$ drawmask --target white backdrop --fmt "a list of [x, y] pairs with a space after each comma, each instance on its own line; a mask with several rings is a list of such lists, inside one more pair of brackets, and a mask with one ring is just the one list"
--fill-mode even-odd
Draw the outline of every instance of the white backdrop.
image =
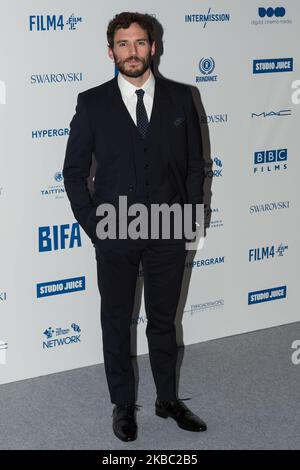
[[[199, 88], [206, 117], [200, 109], [206, 159], [214, 164], [211, 170], [207, 165], [207, 204], [212, 212], [203, 250], [197, 252], [192, 265], [188, 258], [179, 311], [179, 324], [182, 319], [183, 341], [186, 345], [211, 339], [298, 321], [297, 288], [299, 205], [297, 182], [299, 167], [299, 106], [292, 102], [292, 82], [300, 77], [299, 27], [300, 9], [298, 2], [282, 0], [278, 3], [252, 0], [211, 1], [175, 0], [130, 1], [72, 0], [0, 0], [0, 196], [1, 232], [0, 255], [0, 384], [103, 362], [99, 309], [100, 301], [96, 280], [96, 262], [92, 244], [74, 219], [64, 188], [61, 174], [70, 121], [74, 113], [78, 92], [112, 79], [115, 66], [107, 56], [106, 31], [108, 22], [117, 12], [138, 11], [155, 15], [164, 28], [163, 50], [158, 71], [164, 76]], [[133, 314], [133, 326], [137, 325], [137, 354], [148, 352], [145, 331], [146, 318], [143, 301]], [[49, 284], [61, 289], [71, 284], [70, 290], [57, 290], [55, 295], [49, 295]], [[266, 59], [254, 68], [261, 73], [253, 73], [253, 62]], [[250, 293], [264, 291], [260, 297]], [[269, 163], [261, 163], [263, 158], [269, 158]], [[270, 302], [270, 291], [276, 292]]]

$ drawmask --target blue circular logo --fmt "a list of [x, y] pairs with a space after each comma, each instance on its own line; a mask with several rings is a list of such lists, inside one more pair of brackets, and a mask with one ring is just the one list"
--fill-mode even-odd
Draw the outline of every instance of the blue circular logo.
[[205, 75], [211, 74], [213, 71], [215, 67], [215, 62], [212, 57], [208, 57], [210, 58], [202, 58], [199, 63], [199, 71]]

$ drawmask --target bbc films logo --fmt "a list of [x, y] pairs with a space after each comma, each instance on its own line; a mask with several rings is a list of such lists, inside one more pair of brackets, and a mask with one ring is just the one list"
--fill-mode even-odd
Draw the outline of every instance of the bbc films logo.
[[8, 343], [3, 340], [0, 339], [0, 365], [5, 365], [7, 361], [7, 355]]
[[254, 152], [254, 174], [265, 174], [271, 172], [277, 172], [286, 170], [287, 166], [288, 152], [286, 148], [281, 149], [275, 149], [262, 151]]
[[78, 23], [82, 23], [82, 17], [76, 17], [73, 12], [69, 17], [65, 20], [63, 15], [29, 15], [29, 31], [41, 32], [48, 31], [55, 31], [67, 29], [69, 31], [73, 31], [77, 29]]
[[5, 105], [6, 103], [6, 86], [4, 81], [2, 80], [0, 80], [0, 105]]

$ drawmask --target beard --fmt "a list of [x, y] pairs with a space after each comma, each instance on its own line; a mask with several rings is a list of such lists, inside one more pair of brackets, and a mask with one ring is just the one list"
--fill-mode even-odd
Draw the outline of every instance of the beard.
[[[136, 56], [131, 56], [129, 57], [125, 60], [118, 59], [114, 53], [113, 53], [115, 64], [120, 72], [124, 75], [129, 77], [133, 77], [135, 78], [143, 75], [148, 68], [150, 67], [151, 61], [151, 54], [149, 50], [149, 54], [143, 59]], [[131, 60], [135, 60], [140, 62], [140, 65], [136, 65], [133, 69], [126, 67], [126, 64]]]

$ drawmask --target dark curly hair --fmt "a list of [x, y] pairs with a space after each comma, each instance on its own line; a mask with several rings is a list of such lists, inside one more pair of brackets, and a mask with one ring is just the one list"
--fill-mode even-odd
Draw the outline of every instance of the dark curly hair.
[[137, 23], [141, 28], [147, 32], [150, 45], [152, 45], [154, 39], [154, 32], [153, 17], [147, 14], [143, 14], [136, 12], [123, 12], [116, 15], [109, 23], [107, 29], [107, 36], [108, 46], [113, 49], [114, 41], [114, 37], [116, 30], [121, 28], [128, 29], [132, 23]]

